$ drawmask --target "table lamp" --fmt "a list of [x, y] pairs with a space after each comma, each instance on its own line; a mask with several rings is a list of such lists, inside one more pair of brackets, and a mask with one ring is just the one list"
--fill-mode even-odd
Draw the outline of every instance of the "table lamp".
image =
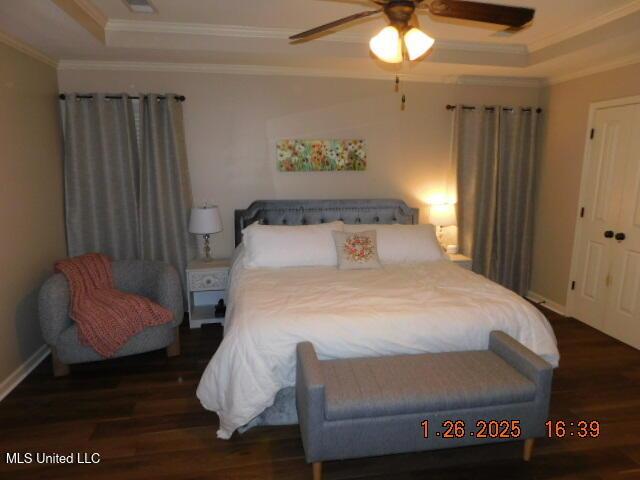
[[445, 227], [456, 225], [456, 215], [455, 204], [433, 204], [429, 206], [429, 219], [431, 224], [438, 227], [438, 239], [442, 245], [443, 229]]
[[223, 231], [219, 210], [217, 206], [205, 206], [203, 207], [195, 207], [191, 209], [189, 228], [190, 233], [202, 235], [204, 236], [204, 251], [205, 261], [209, 262], [213, 260], [211, 254], [211, 250], [209, 242], [210, 235]]

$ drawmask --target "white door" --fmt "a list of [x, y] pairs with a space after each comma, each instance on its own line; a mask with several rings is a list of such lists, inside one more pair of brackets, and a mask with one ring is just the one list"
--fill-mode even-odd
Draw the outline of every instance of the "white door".
[[611, 247], [611, 279], [603, 330], [610, 335], [635, 347], [640, 349], [640, 104], [633, 107], [629, 126], [630, 134], [629, 140], [620, 145], [619, 157], [627, 160], [624, 172], [619, 219], [615, 227], [615, 234]]
[[599, 329], [604, 328], [609, 291], [613, 273], [611, 269], [616, 243], [614, 239], [619, 223], [625, 179], [625, 172], [632, 148], [634, 124], [638, 105], [597, 109], [593, 118], [591, 143], [585, 165], [586, 170], [582, 190], [582, 202], [581, 217], [578, 224], [579, 231], [575, 247], [577, 251], [574, 262], [572, 286], [572, 314], [577, 318]]
[[639, 349], [640, 347], [640, 103], [597, 108], [593, 116], [592, 131], [581, 196], [582, 202], [581, 216], [578, 226], [576, 249], [574, 260], [571, 303], [573, 316]]

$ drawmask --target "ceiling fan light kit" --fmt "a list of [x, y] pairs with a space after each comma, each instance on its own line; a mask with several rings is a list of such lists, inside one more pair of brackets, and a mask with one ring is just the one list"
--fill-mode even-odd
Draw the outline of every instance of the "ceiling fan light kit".
[[387, 26], [370, 40], [370, 50], [381, 60], [388, 63], [401, 63], [403, 60], [403, 41], [407, 52], [409, 60], [414, 61], [421, 57], [429, 51], [434, 44], [435, 40], [417, 28], [411, 27], [404, 34], [402, 40], [399, 31], [395, 26]]

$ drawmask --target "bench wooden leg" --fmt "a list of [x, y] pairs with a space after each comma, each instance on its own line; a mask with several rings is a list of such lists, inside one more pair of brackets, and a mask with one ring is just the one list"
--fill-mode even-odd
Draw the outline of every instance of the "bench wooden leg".
[[322, 480], [322, 462], [315, 462], [312, 464], [313, 472], [313, 480]]
[[532, 455], [535, 439], [526, 439], [524, 443], [524, 447], [523, 456], [524, 461], [530, 461]]
[[180, 355], [180, 338], [179, 329], [177, 326], [175, 329], [175, 337], [174, 341], [170, 345], [166, 347], [166, 351], [167, 357], [175, 357]]
[[53, 370], [54, 377], [61, 377], [69, 375], [70, 371], [69, 365], [62, 363], [59, 358], [55, 349], [52, 347], [51, 354], [52, 358]]

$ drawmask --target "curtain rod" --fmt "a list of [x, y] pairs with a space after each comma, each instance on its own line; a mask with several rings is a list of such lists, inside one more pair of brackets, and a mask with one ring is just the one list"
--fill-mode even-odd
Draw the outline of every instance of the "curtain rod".
[[[462, 109], [465, 110], [474, 110], [477, 108], [474, 106], [464, 106], [463, 104]], [[457, 107], [457, 105], [450, 105], [450, 104], [446, 106], [447, 111], [448, 110], [455, 110]], [[486, 111], [494, 111], [496, 107], [484, 107]], [[522, 108], [521, 111], [526, 112], [531, 112], [533, 108]], [[514, 109], [515, 108], [507, 107], [503, 107], [504, 112], [505, 111], [513, 111]], [[538, 107], [535, 111], [537, 114], [542, 113], [542, 109]]]
[[[123, 99], [122, 95], [105, 95], [105, 99]], [[184, 102], [186, 99], [186, 97], [181, 95], [177, 95], [173, 98], [180, 102]], [[77, 95], [76, 98], [85, 99], [92, 99], [94, 95]], [[66, 94], [60, 94], [59, 97], [62, 100], [66, 99]], [[130, 96], [127, 98], [136, 99], [140, 99], [140, 96]], [[166, 99], [166, 96], [158, 96], [157, 99]]]

